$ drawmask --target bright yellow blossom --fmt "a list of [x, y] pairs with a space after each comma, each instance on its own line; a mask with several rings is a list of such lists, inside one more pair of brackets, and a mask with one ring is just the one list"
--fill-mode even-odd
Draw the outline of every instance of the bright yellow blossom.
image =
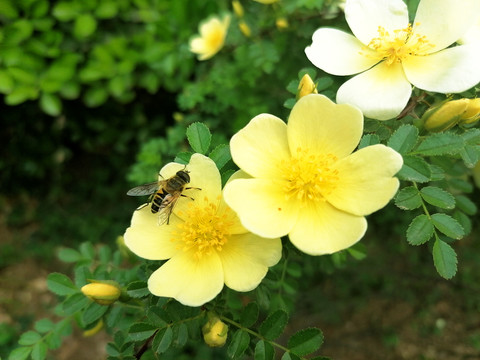
[[190, 40], [190, 51], [198, 55], [198, 60], [206, 60], [212, 57], [223, 47], [230, 22], [230, 16], [226, 15], [221, 21], [218, 17], [214, 17], [200, 25], [199, 30], [200, 35], [196, 36]]
[[292, 243], [303, 252], [313, 255], [330, 254], [349, 247], [358, 241], [365, 233], [367, 226], [365, 216], [384, 207], [397, 191], [400, 182], [392, 176], [399, 171], [403, 163], [402, 156], [390, 148], [380, 144], [366, 147], [352, 153], [359, 143], [363, 130], [363, 116], [357, 108], [347, 104], [337, 105], [322, 95], [312, 94], [301, 98], [292, 109], [287, 125], [281, 119], [269, 114], [261, 114], [252, 119], [248, 125], [232, 137], [230, 144], [233, 159], [243, 172], [243, 178], [234, 179], [226, 185], [224, 192], [225, 201], [238, 214], [243, 226], [262, 237], [275, 237], [288, 235]]
[[[188, 306], [199, 306], [211, 300], [220, 293], [224, 284], [235, 291], [249, 291], [257, 287], [266, 274], [269, 267], [275, 265], [281, 257], [281, 242], [279, 238], [265, 239], [250, 233], [242, 226], [237, 216], [225, 203], [222, 197], [221, 180], [220, 173], [212, 160], [200, 154], [194, 154], [186, 168], [189, 172], [191, 189], [183, 191], [188, 197], [181, 197], [175, 206], [168, 225], [158, 225], [158, 214], [152, 214], [149, 205], [134, 212], [131, 223], [124, 236], [126, 245], [138, 256], [152, 260], [168, 260], [149, 277], [148, 286], [151, 293], [157, 296], [171, 297]], [[164, 178], [169, 178], [186, 167], [182, 164], [169, 163], [159, 173]]]

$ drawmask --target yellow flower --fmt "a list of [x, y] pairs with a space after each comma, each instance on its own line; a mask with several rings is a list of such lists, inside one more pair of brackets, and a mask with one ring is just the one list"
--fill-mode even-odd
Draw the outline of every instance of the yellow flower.
[[[169, 225], [158, 225], [158, 214], [152, 214], [149, 205], [134, 212], [131, 223], [124, 236], [126, 245], [138, 256], [152, 260], [168, 260], [149, 277], [148, 286], [151, 293], [157, 296], [171, 297], [188, 306], [199, 306], [213, 299], [222, 289], [224, 284], [235, 291], [249, 291], [256, 288], [266, 274], [269, 267], [275, 265], [281, 257], [281, 242], [279, 238], [265, 239], [250, 233], [242, 226], [237, 216], [225, 203], [222, 197], [221, 180], [220, 173], [212, 160], [200, 154], [194, 154], [187, 166], [191, 180], [189, 186], [202, 189], [185, 190], [184, 193], [193, 199], [182, 197], [178, 200], [171, 216]], [[160, 173], [163, 178], [168, 178], [184, 168], [184, 164], [170, 163], [163, 167]]]
[[315, 84], [311, 78], [308, 74], [305, 74], [300, 81], [297, 91], [297, 99], [299, 99], [309, 94], [317, 94], [318, 92]]
[[480, 80], [480, 67], [478, 61], [480, 54], [480, 46], [474, 43], [451, 47], [477, 20], [480, 9], [480, 1], [476, 0], [420, 0], [414, 22], [410, 25], [407, 5], [401, 0], [347, 0], [345, 6], [345, 16], [354, 36], [342, 31], [330, 28], [320, 28], [313, 35], [312, 45], [305, 49], [308, 59], [317, 67], [328, 73], [341, 76], [358, 74], [343, 84], [337, 92], [337, 102], [352, 104], [361, 109], [365, 116], [380, 120], [387, 120], [399, 115], [408, 102], [412, 92], [412, 85], [423, 90], [442, 93], [459, 93], [474, 87]]
[[244, 16], [244, 11], [243, 7], [240, 2], [241, 1], [235, 0], [233, 0], [232, 3], [232, 7], [234, 11], [235, 14], [240, 18]]
[[244, 35], [244, 36], [249, 37], [251, 36], [251, 30], [247, 23], [245, 21], [241, 20], [238, 25], [241, 31]]
[[276, 25], [279, 30], [281, 30], [285, 29], [289, 27], [288, 21], [285, 17], [281, 17], [276, 19]]
[[358, 241], [365, 233], [367, 226], [365, 216], [385, 206], [398, 190], [399, 180], [392, 177], [402, 167], [403, 159], [397, 152], [381, 144], [366, 147], [352, 153], [359, 143], [363, 130], [363, 116], [357, 108], [346, 104], [336, 105], [323, 95], [311, 94], [300, 99], [292, 109], [287, 125], [281, 119], [269, 114], [261, 114], [252, 119], [248, 125], [233, 136], [230, 143], [233, 160], [245, 174], [243, 179], [235, 179], [226, 185], [224, 192], [225, 201], [239, 216], [244, 227], [264, 238], [289, 235], [290, 241], [300, 250], [310, 255], [330, 254], [349, 247]]
[[212, 57], [223, 47], [230, 22], [230, 16], [226, 15], [221, 21], [218, 17], [214, 17], [200, 25], [199, 30], [200, 35], [193, 37], [190, 41], [190, 51], [198, 55], [198, 60], [206, 60]]
[[202, 331], [205, 343], [211, 347], [221, 347], [226, 343], [228, 331], [228, 326], [217, 317], [211, 317], [207, 323], [203, 326]]
[[119, 298], [121, 294], [121, 290], [118, 284], [112, 281], [103, 281], [99, 280], [86, 285], [81, 288], [82, 293], [97, 303], [101, 305], [111, 305]]
[[459, 122], [461, 124], [469, 124], [479, 120], [480, 118], [480, 98], [477, 98], [473, 99], [469, 99], [467, 108], [465, 112]]

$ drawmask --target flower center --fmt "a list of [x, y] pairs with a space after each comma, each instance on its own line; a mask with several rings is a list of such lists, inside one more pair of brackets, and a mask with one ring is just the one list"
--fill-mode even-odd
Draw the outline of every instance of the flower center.
[[197, 206], [193, 202], [189, 204], [188, 209], [180, 216], [186, 220], [178, 225], [176, 230], [172, 232], [173, 240], [178, 242], [181, 249], [185, 251], [194, 250], [195, 256], [198, 259], [205, 255], [207, 256], [211, 254], [215, 251], [221, 251], [223, 246], [227, 241], [230, 234], [229, 230], [233, 224], [228, 212], [219, 215], [217, 205], [211, 202], [205, 196], [205, 205], [201, 206]]
[[[394, 30], [393, 35], [380, 26], [378, 28], [378, 37], [373, 38], [367, 46], [369, 48], [376, 51], [376, 53], [373, 57], [376, 59], [385, 61], [387, 65], [391, 65], [400, 62], [408, 56], [413, 55], [421, 55], [434, 46], [427, 40], [426, 36], [422, 36], [417, 34], [413, 34], [412, 27], [410, 23], [407, 28]], [[364, 53], [365, 56], [372, 57], [371, 54]]]
[[295, 154], [287, 161], [282, 162], [283, 179], [285, 180], [284, 191], [287, 199], [293, 198], [302, 201], [325, 201], [324, 197], [335, 189], [338, 178], [338, 170], [332, 169], [332, 165], [339, 159], [335, 155], [329, 154], [312, 155], [306, 150], [298, 148]]

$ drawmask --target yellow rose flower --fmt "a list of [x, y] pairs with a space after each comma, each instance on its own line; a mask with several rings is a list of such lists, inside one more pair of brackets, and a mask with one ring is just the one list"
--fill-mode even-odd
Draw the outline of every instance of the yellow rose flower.
[[[151, 293], [157, 296], [171, 297], [188, 306], [200, 306], [216, 297], [225, 285], [236, 291], [249, 291], [257, 287], [266, 274], [269, 267], [275, 265], [281, 257], [281, 242], [279, 238], [264, 239], [247, 231], [241, 224], [237, 216], [225, 203], [222, 197], [221, 180], [220, 173], [212, 160], [200, 154], [194, 154], [186, 168], [189, 172], [190, 180], [189, 186], [202, 189], [184, 190], [185, 194], [193, 198], [181, 197], [175, 206], [168, 225], [158, 225], [158, 214], [152, 214], [150, 206], [146, 206], [134, 212], [131, 223], [124, 236], [126, 245], [138, 256], [152, 260], [168, 260], [149, 277], [148, 286]], [[182, 164], [170, 163], [163, 167], [160, 173], [163, 178], [169, 178], [186, 167]]]
[[252, 119], [248, 125], [233, 136], [230, 143], [233, 160], [245, 174], [243, 179], [235, 179], [226, 185], [224, 192], [225, 201], [240, 216], [243, 226], [262, 237], [280, 237], [288, 234], [291, 242], [300, 250], [311, 255], [330, 254], [349, 247], [361, 239], [367, 228], [365, 216], [384, 207], [397, 191], [400, 182], [392, 176], [399, 171], [403, 163], [402, 156], [392, 149], [381, 144], [369, 146], [352, 153], [359, 143], [363, 130], [363, 116], [358, 109], [350, 105], [337, 105], [322, 95], [313, 94], [300, 98], [292, 110], [287, 124], [271, 114], [261, 114]]
[[190, 51], [198, 55], [198, 60], [206, 60], [212, 57], [223, 47], [230, 22], [230, 16], [226, 15], [221, 21], [218, 17], [214, 17], [203, 23], [199, 27], [199, 33], [201, 33], [190, 40]]

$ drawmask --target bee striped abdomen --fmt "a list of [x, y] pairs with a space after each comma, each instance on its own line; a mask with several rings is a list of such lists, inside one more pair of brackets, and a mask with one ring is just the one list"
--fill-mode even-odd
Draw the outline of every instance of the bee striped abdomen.
[[162, 190], [155, 193], [152, 199], [151, 204], [151, 212], [154, 214], [158, 212], [160, 208], [165, 197], [168, 193]]

